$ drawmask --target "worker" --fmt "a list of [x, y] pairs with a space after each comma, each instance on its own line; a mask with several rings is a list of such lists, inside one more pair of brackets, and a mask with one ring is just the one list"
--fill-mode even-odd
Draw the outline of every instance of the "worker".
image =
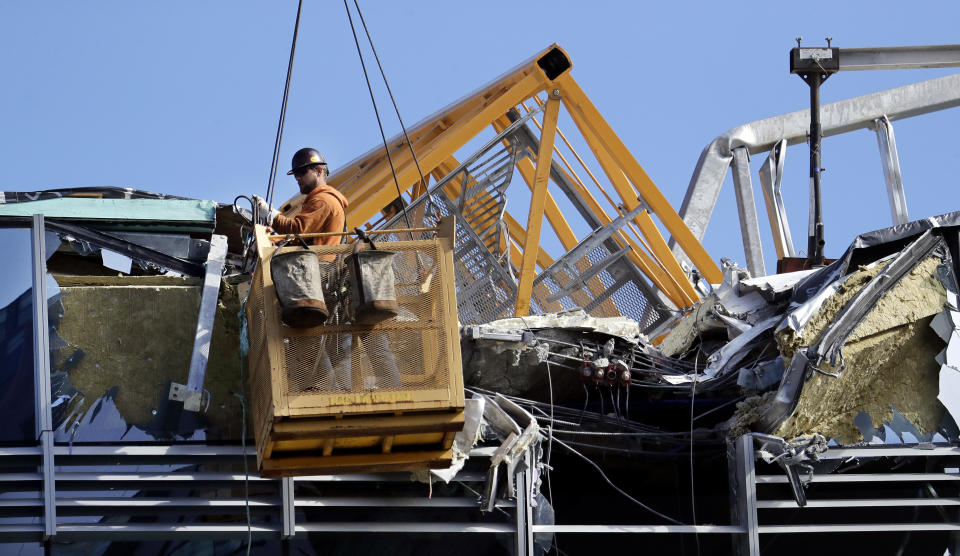
[[[302, 194], [306, 195], [300, 212], [292, 217], [283, 216], [279, 211], [273, 210], [261, 199], [256, 199], [264, 213], [269, 212], [272, 230], [284, 234], [302, 234], [332, 232], [346, 232], [345, 211], [348, 202], [345, 196], [326, 183], [329, 172], [327, 163], [319, 152], [312, 148], [302, 148], [293, 155], [289, 175], [293, 175]], [[317, 375], [317, 385], [327, 385], [330, 389], [352, 390], [351, 354], [353, 346], [352, 333], [330, 334], [324, 340], [324, 349], [319, 351], [314, 370]], [[365, 379], [364, 388], [400, 387], [400, 374], [386, 335], [382, 331], [357, 334], [371, 361], [375, 376]], [[341, 265], [335, 263], [336, 254], [321, 255], [321, 260], [329, 263], [325, 278], [328, 299], [333, 298], [335, 302], [327, 304], [331, 310], [331, 319], [327, 324], [350, 324], [343, 321], [343, 292], [339, 291], [345, 282]], [[336, 245], [342, 242], [341, 236], [314, 237], [314, 245]]]
[[[299, 213], [292, 217], [283, 216], [279, 211], [271, 210], [262, 199], [257, 199], [261, 206], [270, 212], [270, 225], [273, 230], [282, 234], [297, 234], [345, 231], [345, 209], [348, 203], [346, 197], [326, 182], [329, 172], [327, 163], [319, 152], [312, 148], [302, 148], [293, 155], [291, 169], [286, 175], [293, 175], [297, 182], [301, 193], [306, 195]], [[314, 245], [336, 245], [342, 240], [339, 236], [314, 238]]]

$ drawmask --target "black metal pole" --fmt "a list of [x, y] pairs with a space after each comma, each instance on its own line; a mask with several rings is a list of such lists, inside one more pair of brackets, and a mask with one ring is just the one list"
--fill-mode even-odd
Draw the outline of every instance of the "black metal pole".
[[821, 194], [821, 152], [822, 132], [820, 120], [820, 87], [824, 76], [819, 72], [811, 72], [804, 76], [810, 88], [810, 109], [811, 113], [810, 134], [810, 162], [811, 208], [810, 225], [808, 231], [808, 266], [824, 266], [824, 237]]
[[822, 131], [820, 120], [820, 87], [824, 81], [839, 70], [840, 49], [831, 47], [831, 38], [827, 38], [827, 47], [801, 48], [801, 38], [797, 37], [797, 47], [791, 50], [790, 59], [790, 72], [800, 76], [810, 89], [810, 127], [809, 134], [810, 156], [810, 207], [808, 227], [807, 267], [823, 266], [825, 262], [824, 257], [824, 228], [822, 212], [821, 177], [822, 169], [821, 153]]

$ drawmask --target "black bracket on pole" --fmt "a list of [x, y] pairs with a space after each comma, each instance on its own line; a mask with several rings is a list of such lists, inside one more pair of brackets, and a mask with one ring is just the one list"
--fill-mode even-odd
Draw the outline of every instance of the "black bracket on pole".
[[790, 49], [790, 72], [800, 76], [810, 87], [810, 110], [811, 118], [809, 139], [810, 149], [810, 167], [811, 211], [808, 230], [808, 267], [824, 266], [824, 239], [821, 203], [821, 149], [822, 133], [820, 121], [820, 100], [819, 95], [820, 85], [831, 75], [839, 70], [839, 49], [830, 46], [831, 39], [827, 39], [827, 47], [810, 48], [800, 46], [801, 39], [797, 38], [797, 48]]

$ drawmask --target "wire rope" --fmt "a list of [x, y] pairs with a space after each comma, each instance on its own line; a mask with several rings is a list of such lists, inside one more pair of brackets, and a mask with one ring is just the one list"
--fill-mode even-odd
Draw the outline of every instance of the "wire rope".
[[403, 202], [401, 190], [393, 159], [388, 144], [368, 73], [357, 35], [356, 30], [349, 7], [348, 0], [344, 0], [344, 5], [348, 18], [360, 62], [379, 128], [384, 148], [389, 164], [403, 212], [405, 222], [408, 228], [412, 228], [407, 213], [405, 205]]
[[[403, 135], [410, 151], [412, 158], [416, 166], [422, 184], [425, 191], [427, 184], [417, 157], [407, 132], [406, 127], [401, 116], [398, 106], [374, 45], [361, 10], [358, 4], [357, 0], [354, 0], [354, 4], [359, 16], [360, 20], [381, 74], [385, 86], [389, 95], [397, 116], [401, 129]], [[403, 211], [406, 213], [406, 206]]]
[[282, 142], [282, 138], [293, 68], [299, 28], [303, 4], [303, 0], [299, 0], [287, 71], [283, 96], [271, 164], [266, 196], [266, 202], [272, 207], [273, 195], [275, 188], [276, 175], [279, 164], [279, 154]]

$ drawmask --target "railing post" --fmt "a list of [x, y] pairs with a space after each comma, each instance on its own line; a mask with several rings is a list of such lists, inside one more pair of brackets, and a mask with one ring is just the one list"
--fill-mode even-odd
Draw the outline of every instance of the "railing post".
[[889, 201], [893, 225], [906, 224], [909, 220], [896, 143], [893, 127], [886, 115], [875, 120], [878, 145], [880, 150], [882, 167]]
[[766, 275], [755, 200], [750, 170], [748, 150], [744, 147], [740, 147], [733, 150], [733, 177], [735, 194], [740, 222], [741, 233], [747, 267], [753, 277]]
[[286, 540], [294, 537], [296, 524], [295, 513], [295, 487], [294, 483], [295, 479], [292, 477], [283, 477], [281, 480], [281, 491], [283, 519], [282, 539]]
[[740, 437], [736, 440], [736, 493], [738, 525], [745, 529], [740, 546], [740, 553], [745, 556], [759, 556], [759, 542], [757, 512], [757, 501], [755, 475], [755, 457], [752, 436], [748, 434]]
[[509, 477], [508, 480], [516, 480], [516, 506], [516, 537], [515, 556], [527, 556], [533, 552], [532, 503], [531, 497], [532, 489], [532, 473], [533, 459], [528, 448], [523, 454], [523, 461], [518, 467], [514, 477]]
[[46, 283], [46, 244], [44, 220], [43, 214], [34, 214], [32, 222], [33, 306], [33, 320], [35, 415], [35, 427], [36, 437], [42, 449], [42, 487], [44, 506], [44, 525], [43, 540], [48, 543], [56, 534], [56, 496], [54, 470], [53, 433], [49, 352], [49, 326]]

